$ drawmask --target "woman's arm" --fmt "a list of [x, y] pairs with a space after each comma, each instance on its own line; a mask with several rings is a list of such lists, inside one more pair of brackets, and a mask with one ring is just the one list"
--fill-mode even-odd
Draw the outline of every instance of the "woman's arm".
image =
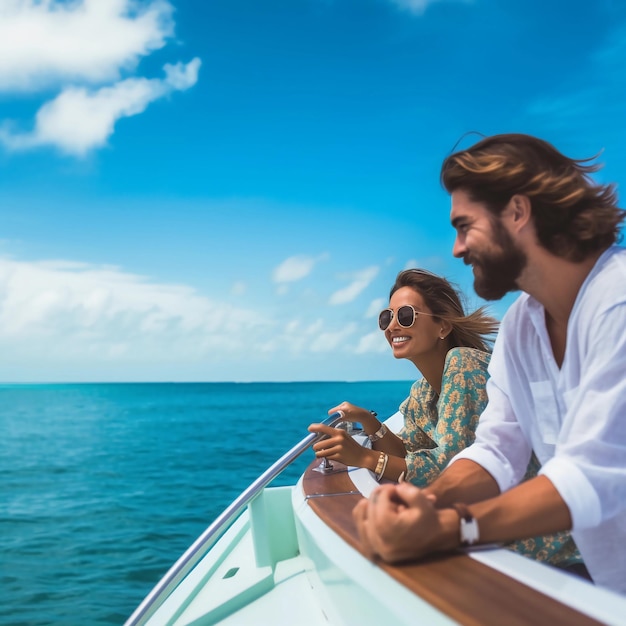
[[[377, 417], [372, 411], [359, 407], [347, 402], [343, 402], [328, 411], [329, 415], [333, 413], [341, 411], [344, 415], [346, 421], [358, 423], [362, 425], [364, 433], [369, 437], [374, 436], [379, 433], [383, 425]], [[372, 443], [372, 449], [384, 452], [390, 455], [403, 458], [406, 454], [406, 449], [403, 442], [399, 437], [389, 430], [384, 428], [385, 433], [383, 436]]]
[[331, 460], [335, 460], [350, 466], [366, 468], [377, 474], [377, 479], [384, 478], [397, 481], [400, 475], [406, 471], [406, 464], [404, 458], [361, 446], [346, 430], [329, 427], [322, 424], [310, 424], [308, 431], [326, 435], [326, 437], [312, 446], [317, 458], [327, 458]]

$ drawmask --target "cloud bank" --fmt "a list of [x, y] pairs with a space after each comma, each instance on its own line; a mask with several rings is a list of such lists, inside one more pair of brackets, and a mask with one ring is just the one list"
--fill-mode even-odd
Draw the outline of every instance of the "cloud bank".
[[124, 357], [132, 360], [136, 354], [146, 361], [156, 357], [175, 360], [177, 354], [189, 360], [206, 356], [216, 349], [236, 350], [243, 326], [253, 331], [264, 323], [258, 313], [208, 299], [187, 286], [151, 282], [144, 277], [124, 272], [114, 267], [101, 267], [61, 261], [25, 262], [0, 259], [0, 341], [4, 346], [13, 345], [28, 353], [63, 360], [90, 357], [104, 359]]
[[[157, 364], [165, 370], [178, 363], [189, 369], [195, 363], [201, 372], [206, 367], [220, 368], [226, 363], [261, 362], [268, 359], [281, 361], [307, 354], [379, 353], [387, 349], [381, 332], [371, 332], [371, 322], [349, 321], [333, 316], [330, 308], [323, 318], [309, 318], [299, 306], [295, 317], [283, 317], [284, 307], [273, 313], [263, 312], [251, 306], [234, 306], [225, 301], [206, 297], [190, 286], [157, 282], [112, 266], [99, 266], [58, 260], [31, 262], [0, 258], [0, 350], [5, 354], [4, 369], [10, 373], [16, 364], [50, 364], [58, 371], [79, 372], [88, 379], [107, 365], [125, 368], [137, 366], [139, 371]], [[366, 280], [367, 269], [360, 278]]]

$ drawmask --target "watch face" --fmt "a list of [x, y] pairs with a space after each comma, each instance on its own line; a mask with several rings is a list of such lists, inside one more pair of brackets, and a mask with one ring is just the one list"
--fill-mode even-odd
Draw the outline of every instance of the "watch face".
[[451, 505], [455, 510], [459, 516], [459, 526], [460, 544], [464, 547], [470, 546], [478, 542], [479, 538], [479, 533], [477, 520], [472, 516], [465, 504], [460, 503], [456, 503]]
[[478, 542], [479, 536], [477, 520], [470, 515], [470, 519], [462, 518], [460, 520], [460, 534], [461, 544], [465, 546], [470, 546]]

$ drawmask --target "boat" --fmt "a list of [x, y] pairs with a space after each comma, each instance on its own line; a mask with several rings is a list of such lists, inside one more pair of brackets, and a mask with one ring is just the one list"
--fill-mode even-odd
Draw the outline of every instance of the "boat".
[[[378, 485], [370, 470], [314, 459], [294, 486], [271, 487], [271, 481], [321, 436], [311, 433], [257, 478], [198, 538], [161, 579], [128, 619], [124, 626], [242, 625], [269, 626], [297, 624], [301, 626], [342, 625], [420, 624], [515, 625], [565, 624], [569, 626], [616, 625], [625, 623], [626, 598], [565, 571], [529, 559], [498, 546], [482, 546], [434, 556], [415, 562], [395, 566], [369, 560], [361, 553], [351, 510]], [[399, 411], [384, 423], [396, 433], [403, 419]], [[343, 417], [336, 412], [323, 422], [336, 427]], [[367, 438], [357, 431], [353, 435], [362, 442]]]

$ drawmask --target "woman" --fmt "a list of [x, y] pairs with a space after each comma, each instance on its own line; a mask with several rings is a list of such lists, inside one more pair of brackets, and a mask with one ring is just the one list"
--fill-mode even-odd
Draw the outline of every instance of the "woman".
[[487, 401], [486, 386], [489, 355], [485, 338], [497, 331], [497, 321], [485, 314], [483, 308], [466, 316], [459, 295], [446, 279], [423, 270], [414, 269], [399, 272], [390, 294], [390, 307], [379, 314], [379, 327], [383, 330], [395, 357], [409, 359], [424, 376], [413, 384], [410, 395], [399, 408], [404, 418], [404, 428], [396, 435], [381, 424], [374, 413], [346, 402], [330, 409], [329, 413], [342, 411], [347, 421], [360, 423], [372, 444], [372, 450], [361, 446], [345, 431], [314, 423], [308, 428], [312, 432], [320, 432], [330, 436], [314, 445], [316, 456], [339, 461], [348, 465], [367, 468], [375, 473], [377, 480], [385, 479], [398, 480], [401, 476], [419, 486], [426, 486], [437, 476], [455, 454], [473, 442], [478, 419]]
[[[405, 422], [397, 436], [377, 419], [376, 413], [344, 402], [330, 409], [329, 414], [341, 411], [348, 422], [359, 422], [371, 442], [371, 448], [359, 445], [346, 431], [319, 424], [309, 425], [309, 431], [328, 435], [313, 446], [316, 456], [338, 461], [347, 465], [367, 468], [374, 472], [376, 479], [408, 480], [419, 486], [426, 486], [434, 480], [455, 454], [473, 442], [479, 417], [487, 402], [486, 386], [489, 358], [487, 338], [497, 332], [498, 322], [484, 313], [484, 307], [466, 316], [460, 297], [447, 280], [424, 270], [414, 269], [400, 272], [391, 290], [389, 307], [379, 314], [379, 325], [392, 349], [395, 358], [406, 358], [414, 364], [423, 376], [412, 385], [410, 396], [399, 406]], [[582, 559], [569, 533], [558, 533], [514, 542], [507, 547], [525, 556], [561, 567], [575, 567]], [[539, 465], [533, 454], [526, 477], [536, 476]]]

